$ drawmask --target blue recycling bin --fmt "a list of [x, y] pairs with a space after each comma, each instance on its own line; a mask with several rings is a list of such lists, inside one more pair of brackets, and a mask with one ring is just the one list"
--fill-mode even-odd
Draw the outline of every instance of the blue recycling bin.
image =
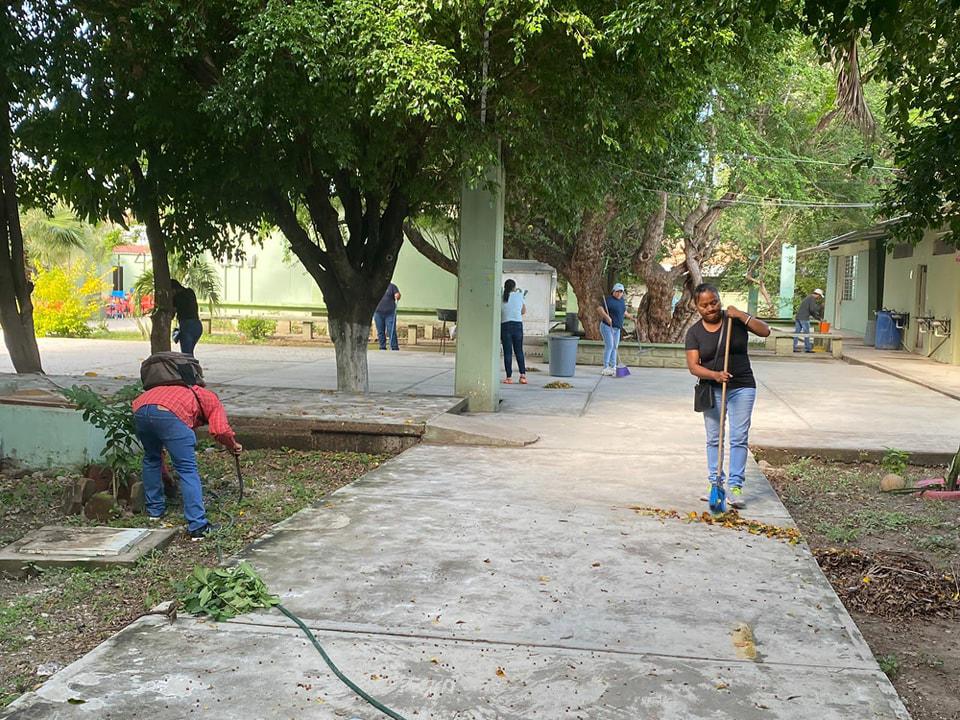
[[876, 313], [877, 320], [876, 322], [875, 345], [876, 349], [891, 350], [896, 350], [900, 348], [901, 344], [901, 332], [897, 325], [892, 313], [890, 311], [882, 310]]

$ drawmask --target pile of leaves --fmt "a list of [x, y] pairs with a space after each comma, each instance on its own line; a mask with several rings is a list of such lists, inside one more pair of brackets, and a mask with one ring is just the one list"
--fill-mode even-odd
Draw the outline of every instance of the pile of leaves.
[[178, 597], [185, 612], [196, 615], [207, 615], [217, 621], [229, 619], [259, 608], [268, 608], [279, 604], [279, 598], [269, 593], [265, 583], [247, 562], [242, 562], [235, 566], [227, 568], [217, 568], [195, 567], [184, 583], [178, 586]]
[[562, 381], [554, 381], [544, 385], [544, 388], [549, 389], [570, 389], [574, 386], [569, 383]]
[[631, 506], [630, 509], [642, 515], [657, 517], [662, 520], [667, 519], [684, 520], [688, 522], [697, 522], [745, 532], [755, 535], [762, 535], [772, 539], [782, 540], [792, 544], [797, 544], [801, 538], [800, 532], [795, 528], [778, 526], [744, 518], [735, 510], [715, 515], [705, 511], [701, 513], [693, 512], [681, 515], [678, 511], [646, 506]]
[[912, 553], [885, 551], [870, 553], [859, 550], [831, 548], [813, 550], [818, 562], [846, 607], [867, 614], [888, 618], [932, 617], [947, 618], [960, 617], [960, 583], [957, 572], [944, 572]]

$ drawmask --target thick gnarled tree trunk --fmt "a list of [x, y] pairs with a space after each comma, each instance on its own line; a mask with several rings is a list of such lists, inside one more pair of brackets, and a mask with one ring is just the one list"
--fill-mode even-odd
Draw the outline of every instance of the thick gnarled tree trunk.
[[[369, 388], [367, 345], [373, 314], [392, 277], [403, 238], [403, 224], [410, 211], [405, 194], [395, 186], [385, 200], [374, 192], [362, 192], [353, 181], [351, 171], [341, 170], [333, 179], [316, 175], [311, 177], [303, 196], [313, 226], [323, 245], [313, 239], [301, 224], [288, 197], [278, 194], [269, 197], [267, 204], [273, 219], [290, 243], [292, 249], [321, 290], [327, 309], [331, 338], [334, 342], [338, 373], [338, 391], [366, 393]], [[330, 197], [331, 185], [342, 203], [346, 235], [341, 230], [340, 216]]]
[[[661, 191], [657, 208], [648, 220], [641, 244], [633, 258], [633, 271], [644, 279], [647, 291], [638, 308], [638, 325], [641, 342], [676, 343], [682, 342], [689, 327], [696, 321], [697, 315], [693, 299], [693, 289], [703, 281], [702, 269], [717, 249], [720, 237], [711, 231], [724, 209], [732, 204], [744, 187], [739, 183], [736, 188], [728, 191], [718, 200], [711, 202], [704, 199], [685, 215], [680, 226], [683, 237], [684, 261], [667, 270], [661, 266], [658, 258], [663, 244], [667, 213], [667, 195]], [[673, 300], [678, 286], [681, 292], [679, 300], [674, 305]]]
[[3, 329], [4, 340], [17, 373], [43, 373], [42, 366], [35, 334], [31, 294], [32, 286], [26, 275], [23, 239], [20, 224], [16, 183], [12, 162], [12, 137], [8, 104], [4, 103], [0, 111], [0, 187], [2, 191], [2, 226], [0, 230], [0, 323]]

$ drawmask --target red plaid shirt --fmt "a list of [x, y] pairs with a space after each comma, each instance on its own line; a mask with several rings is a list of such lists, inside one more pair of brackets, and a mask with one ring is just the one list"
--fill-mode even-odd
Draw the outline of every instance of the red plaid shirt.
[[236, 446], [235, 434], [228, 422], [225, 410], [218, 397], [211, 391], [199, 386], [188, 387], [167, 385], [155, 387], [146, 391], [133, 401], [132, 406], [134, 412], [147, 405], [160, 405], [171, 411], [190, 428], [194, 429], [202, 424], [201, 415], [206, 418], [209, 434], [229, 450], [233, 450]]

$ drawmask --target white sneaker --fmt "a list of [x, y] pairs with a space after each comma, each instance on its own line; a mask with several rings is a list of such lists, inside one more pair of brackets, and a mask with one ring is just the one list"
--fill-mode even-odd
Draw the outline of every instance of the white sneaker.
[[601, 376], [613, 376], [614, 372], [613, 368], [608, 367], [604, 367], [601, 372]]

